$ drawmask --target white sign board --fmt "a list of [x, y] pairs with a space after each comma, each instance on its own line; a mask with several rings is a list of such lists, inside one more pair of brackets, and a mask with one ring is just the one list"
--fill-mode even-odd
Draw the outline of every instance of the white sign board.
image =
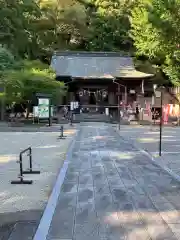
[[71, 102], [70, 105], [70, 109], [71, 111], [78, 108], [79, 106], [79, 102]]
[[38, 101], [38, 117], [41, 118], [49, 118], [49, 104], [50, 102], [48, 98], [39, 98]]
[[[43, 118], [49, 118], [49, 107], [48, 110], [48, 116], [46, 112], [46, 114], [41, 112], [43, 111], [41, 107], [40, 108], [39, 110], [39, 106], [34, 106], [33, 109], [33, 115], [36, 119], [36, 117]], [[53, 107], [51, 107], [51, 118], [54, 114], [53, 111], [54, 111]]]
[[45, 98], [39, 98], [38, 101], [38, 105], [44, 105], [49, 106], [49, 99]]
[[38, 106], [38, 110], [39, 118], [49, 118], [49, 106]]

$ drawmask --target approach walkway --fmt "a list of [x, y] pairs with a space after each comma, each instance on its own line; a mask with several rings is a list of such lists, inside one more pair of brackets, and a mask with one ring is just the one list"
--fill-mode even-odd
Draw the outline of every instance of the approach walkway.
[[55, 211], [46, 239], [51, 240], [122, 240], [145, 240], [149, 239], [154, 240], [171, 240], [180, 239], [180, 183], [174, 180], [165, 172], [156, 166], [152, 164], [148, 157], [127, 142], [118, 135], [110, 125], [101, 123], [85, 123], [81, 124], [79, 133], [76, 138], [72, 157], [69, 163], [68, 168]]

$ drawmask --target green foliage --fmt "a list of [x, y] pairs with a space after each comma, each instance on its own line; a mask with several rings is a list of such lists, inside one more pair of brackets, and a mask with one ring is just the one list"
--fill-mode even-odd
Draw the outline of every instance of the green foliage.
[[126, 6], [123, 1], [115, 0], [91, 0], [91, 6], [89, 9], [89, 14], [90, 16], [89, 23], [88, 50], [109, 51], [117, 51], [122, 50], [129, 51], [131, 48], [131, 41], [128, 34], [128, 31], [130, 27], [128, 16], [129, 7], [130, 5], [130, 1], [126, 1]]
[[108, 0], [55, 0], [13, 0], [15, 1], [0, 0], [0, 43], [7, 47], [15, 55], [25, 58], [36, 59], [40, 59], [44, 61], [49, 61], [52, 54], [55, 50], [77, 49], [86, 50], [106, 50], [110, 51], [117, 50], [129, 50], [132, 45], [128, 33], [130, 26], [128, 16], [130, 8], [131, 10], [132, 1], [128, 0]]
[[11, 52], [9, 52], [5, 47], [4, 49], [1, 45], [0, 48], [0, 76], [5, 70], [13, 68], [14, 64], [15, 66], [15, 61], [14, 57]]
[[55, 80], [55, 75], [52, 69], [50, 69], [47, 65], [43, 64], [39, 61], [30, 61], [24, 60], [26, 61], [21, 62], [21, 68], [17, 70], [12, 70], [6, 71], [5, 75], [4, 73], [3, 83], [5, 87], [6, 91], [6, 100], [9, 104], [13, 102], [17, 103], [24, 102], [29, 102], [32, 100], [35, 93], [45, 93], [52, 94], [53, 99], [54, 101], [60, 96], [64, 94], [65, 90], [64, 86], [63, 88], [63, 83], [61, 83]]
[[180, 51], [179, 47], [180, 31], [180, 16], [179, 12], [180, 6], [180, 1], [178, 0], [168, 1], [170, 0], [149, 0], [143, 1], [139, 0], [136, 6], [132, 9], [131, 20], [131, 37], [133, 38], [135, 47], [137, 51], [137, 55], [145, 56], [153, 63], [157, 64], [160, 68], [166, 75], [170, 79], [172, 83], [176, 85], [180, 85], [180, 66], [179, 68], [180, 60]]
[[1, 0], [0, 3], [0, 43], [1, 43], [9, 49], [16, 55], [24, 56], [30, 54], [30, 49], [34, 39], [33, 28], [33, 21], [41, 15], [39, 14], [41, 14], [37, 5], [34, 0], [12, 0], [14, 1]]

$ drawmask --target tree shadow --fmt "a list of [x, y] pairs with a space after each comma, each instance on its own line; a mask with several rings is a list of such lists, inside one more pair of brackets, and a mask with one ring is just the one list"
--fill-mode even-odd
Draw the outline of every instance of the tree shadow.
[[178, 227], [180, 222], [180, 205], [179, 201], [180, 193], [180, 184], [164, 171], [151, 163], [146, 155], [139, 151], [129, 143], [120, 138], [119, 135], [106, 125], [103, 127], [88, 127], [84, 126], [74, 149], [73, 155], [61, 191], [61, 193], [51, 225], [48, 238], [65, 238], [78, 240], [81, 239], [144, 239], [156, 239], [160, 240], [169, 239], [179, 239]]

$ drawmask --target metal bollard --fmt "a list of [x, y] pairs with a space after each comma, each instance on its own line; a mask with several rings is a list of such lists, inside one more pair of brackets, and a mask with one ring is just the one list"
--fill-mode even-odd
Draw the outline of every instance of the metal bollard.
[[26, 155], [29, 156], [29, 170], [25, 171], [23, 171], [23, 174], [40, 174], [40, 171], [36, 171], [32, 169], [32, 149], [30, 146], [29, 151], [30, 152]]
[[60, 129], [60, 134], [59, 138], [61, 139], [65, 139], [64, 132], [64, 127], [62, 125]]
[[[18, 177], [20, 180], [11, 181], [11, 184], [31, 184], [34, 182], [31, 180], [24, 180], [24, 175], [22, 174], [40, 174], [40, 171], [34, 171], [32, 168], [32, 148], [30, 147], [20, 152], [19, 157], [19, 161], [16, 162], [19, 163], [20, 167], [20, 173]], [[23, 170], [23, 163], [22, 158], [24, 153], [27, 153], [25, 152], [30, 152], [28, 153], [29, 159], [29, 164], [30, 168], [26, 171]]]
[[16, 163], [19, 163], [20, 167], [20, 173], [18, 177], [20, 180], [11, 181], [11, 184], [31, 184], [34, 182], [31, 180], [24, 180], [23, 171], [22, 155], [22, 154], [21, 152], [19, 156], [19, 161]]

